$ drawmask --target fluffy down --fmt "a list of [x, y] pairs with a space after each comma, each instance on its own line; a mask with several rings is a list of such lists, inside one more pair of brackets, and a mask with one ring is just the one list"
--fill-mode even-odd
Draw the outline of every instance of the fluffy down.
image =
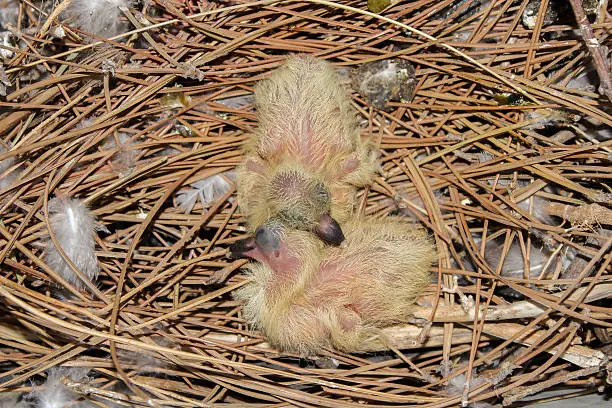
[[138, 158], [142, 154], [142, 150], [131, 147], [137, 142], [135, 140], [131, 140], [130, 135], [126, 133], [118, 132], [117, 137], [119, 143], [118, 145], [114, 135], [108, 135], [102, 148], [105, 150], [116, 150], [116, 151], [111, 160], [111, 167], [118, 172], [128, 174], [136, 167]]
[[435, 250], [425, 232], [399, 219], [392, 218], [383, 220], [355, 219], [344, 224], [346, 240], [342, 247], [327, 246], [307, 232], [288, 229], [278, 222], [268, 222], [258, 229], [255, 240], [244, 245], [246, 254], [260, 262], [247, 265], [247, 277], [251, 282], [235, 292], [235, 298], [244, 301], [244, 317], [255, 328], [261, 330], [269, 342], [282, 350], [315, 355], [323, 348], [331, 346], [346, 352], [365, 351], [384, 340], [379, 335], [381, 328], [406, 320], [416, 300], [430, 280], [430, 268], [435, 257]]
[[47, 379], [41, 387], [33, 391], [27, 395], [25, 400], [32, 403], [31, 407], [42, 408], [62, 408], [67, 407], [86, 408], [98, 406], [86, 401], [76, 403], [80, 396], [72, 391], [63, 384], [62, 378], [66, 377], [73, 381], [87, 381], [89, 369], [83, 368], [72, 368], [57, 367], [50, 369], [47, 373]]
[[239, 205], [252, 231], [269, 218], [278, 219], [292, 228], [320, 233], [321, 215], [331, 216], [339, 224], [348, 219], [354, 206], [357, 187], [363, 186], [372, 182], [378, 167], [377, 155], [372, 144], [361, 139], [356, 115], [350, 104], [350, 96], [333, 67], [327, 62], [306, 56], [292, 56], [267, 79], [259, 82], [255, 88], [255, 103], [259, 125], [255, 133], [248, 140], [244, 159], [237, 173], [237, 185]]
[[234, 180], [234, 172], [227, 172], [223, 175], [219, 174], [208, 177], [190, 184], [191, 188], [179, 192], [176, 196], [176, 201], [178, 205], [188, 213], [192, 210], [199, 198], [203, 208], [210, 206], [214, 201], [225, 194], [232, 188], [232, 183], [228, 180]]
[[14, 52], [9, 49], [3, 47], [15, 48], [13, 41], [13, 34], [9, 31], [4, 31], [0, 33], [0, 59], [7, 60], [14, 56]]
[[19, 12], [19, 2], [12, 0], [14, 1], [3, 2], [2, 6], [0, 6], [0, 29], [6, 29], [10, 25], [16, 27], [18, 22]]
[[[12, 184], [19, 176], [21, 170], [20, 166], [15, 166], [16, 162], [15, 157], [9, 157], [0, 161], [0, 192]], [[0, 154], [4, 153], [8, 150], [0, 145]]]
[[61, 15], [71, 24], [90, 34], [101, 37], [108, 38], [115, 36], [126, 31], [129, 27], [126, 22], [120, 20], [123, 14], [120, 8], [130, 8], [137, 2], [133, 0], [72, 0], [69, 6]]
[[387, 59], [385, 60], [375, 61], [363, 64], [353, 72], [353, 82], [355, 87], [363, 97], [365, 97], [371, 105], [378, 109], [385, 109], [390, 101], [410, 102], [413, 97], [416, 85], [415, 73], [415, 69], [409, 62], [399, 59]]
[[[75, 266], [92, 282], [97, 278], [99, 270], [98, 262], [94, 252], [96, 231], [104, 229], [95, 220], [83, 202], [78, 199], [68, 199], [57, 197], [49, 201], [49, 226], [61, 248]], [[47, 243], [44, 259], [48, 266], [68, 282], [78, 288], [84, 288], [85, 284], [72, 269], [62, 256], [49, 236]]]

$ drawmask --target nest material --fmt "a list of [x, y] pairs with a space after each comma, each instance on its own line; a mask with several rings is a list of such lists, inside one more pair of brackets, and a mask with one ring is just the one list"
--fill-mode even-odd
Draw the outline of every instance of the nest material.
[[[111, 39], [94, 38], [64, 18], [67, 1], [51, 8], [48, 2], [11, 2], [21, 19], [1, 18], [2, 30], [11, 31], [13, 47], [0, 68], [0, 86], [6, 95], [0, 102], [0, 277], [2, 362], [0, 392], [19, 399], [42, 383], [52, 366], [85, 367], [90, 380], [64, 377], [61, 384], [87, 403], [180, 407], [218, 404], [241, 406], [269, 404], [336, 407], [419, 404], [430, 408], [480, 402], [509, 404], [546, 389], [564, 384], [587, 386], [594, 391], [610, 382], [608, 360], [612, 312], [605, 300], [610, 298], [610, 142], [605, 135], [612, 122], [604, 59], [585, 44], [605, 44], [612, 26], [609, 13], [590, 14], [590, 23], [577, 38], [574, 19], [543, 27], [545, 9], [539, 6], [533, 29], [519, 23], [526, 1], [459, 2], [438, 13], [439, 1], [394, 4], [378, 17], [364, 13], [365, 2], [206, 3], [182, 2], [129, 3], [120, 16], [136, 30]], [[241, 159], [241, 145], [256, 124], [251, 96], [254, 83], [280, 64], [288, 53], [310, 53], [352, 70], [372, 61], [401, 57], [417, 69], [413, 100], [392, 102], [377, 111], [354, 91], [354, 105], [361, 115], [363, 137], [372, 138], [380, 149], [383, 171], [376, 183], [362, 192], [359, 211], [369, 216], [404, 215], [424, 224], [435, 237], [439, 253], [437, 280], [424, 295], [412, 323], [384, 330], [387, 347], [374, 353], [349, 355], [326, 349], [318, 359], [276, 352], [244, 324], [240, 305], [229, 294], [245, 282], [238, 272], [245, 261], [228, 261], [226, 247], [246, 236], [231, 188], [211, 199], [198, 191], [200, 181], [223, 174], [224, 181]], [[81, 290], [64, 281], [45, 262], [45, 244], [49, 238], [48, 201], [56, 196], [82, 199], [98, 222], [109, 231], [95, 234], [100, 272], [94, 286]], [[551, 111], [577, 114], [579, 121], [550, 121]], [[185, 209], [176, 200], [185, 193], [203, 197]], [[546, 202], [563, 211], [545, 214]]]

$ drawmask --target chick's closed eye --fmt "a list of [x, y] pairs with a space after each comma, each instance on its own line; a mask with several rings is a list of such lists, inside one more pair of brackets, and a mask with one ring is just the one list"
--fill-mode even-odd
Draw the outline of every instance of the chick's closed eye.
[[328, 200], [329, 198], [329, 193], [327, 189], [323, 183], [318, 183], [315, 185], [314, 192], [314, 196], [319, 199], [322, 200]]

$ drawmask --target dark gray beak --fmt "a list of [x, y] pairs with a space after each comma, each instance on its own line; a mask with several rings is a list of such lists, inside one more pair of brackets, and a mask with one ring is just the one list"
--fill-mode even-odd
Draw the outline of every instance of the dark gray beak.
[[229, 256], [232, 259], [238, 259], [248, 257], [248, 253], [256, 249], [256, 243], [254, 238], [249, 238], [238, 241], [229, 247], [230, 252]]
[[319, 222], [316, 233], [322, 240], [329, 244], [336, 246], [340, 245], [345, 239], [344, 235], [338, 223], [328, 214], [324, 214], [319, 218]]
[[259, 247], [265, 253], [270, 253], [273, 251], [278, 249], [280, 242], [280, 238], [276, 230], [265, 224], [259, 227], [258, 227], [255, 233], [255, 239], [256, 243]]

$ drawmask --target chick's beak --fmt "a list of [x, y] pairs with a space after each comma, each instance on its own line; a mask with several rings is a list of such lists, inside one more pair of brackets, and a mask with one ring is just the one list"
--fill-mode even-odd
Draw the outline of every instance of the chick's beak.
[[272, 226], [265, 224], [255, 230], [255, 236], [237, 242], [230, 247], [230, 258], [235, 259], [247, 257], [262, 262], [269, 261], [271, 257], [278, 257], [280, 243], [281, 239], [276, 229]]
[[256, 229], [255, 236], [255, 240], [256, 244], [263, 252], [268, 254], [278, 250], [280, 242], [280, 238], [278, 234], [273, 229], [266, 226], [267, 225], [263, 225]]
[[332, 245], [336, 246], [341, 245], [345, 238], [343, 233], [338, 223], [328, 214], [325, 214], [320, 217], [316, 233], [322, 240]]
[[229, 251], [230, 251], [229, 255], [231, 259], [237, 259], [247, 257], [253, 257], [254, 252], [258, 251], [255, 239], [253, 238], [248, 238], [238, 241], [229, 247]]

